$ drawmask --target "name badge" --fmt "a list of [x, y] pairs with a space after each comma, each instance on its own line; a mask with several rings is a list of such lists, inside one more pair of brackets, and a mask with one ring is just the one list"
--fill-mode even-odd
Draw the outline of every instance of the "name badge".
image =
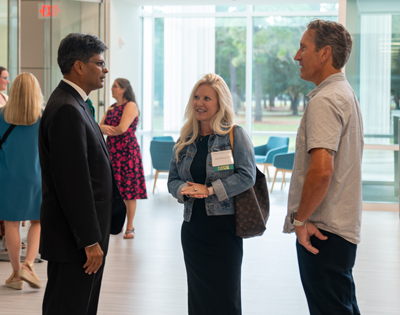
[[216, 152], [211, 152], [212, 164], [214, 171], [218, 171], [229, 170], [234, 169], [234, 162], [232, 152], [232, 150], [226, 150], [222, 151]]

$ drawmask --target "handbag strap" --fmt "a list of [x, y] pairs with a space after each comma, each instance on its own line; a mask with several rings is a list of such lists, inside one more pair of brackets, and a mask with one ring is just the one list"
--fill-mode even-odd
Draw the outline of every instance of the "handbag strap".
[[232, 150], [232, 154], [234, 150], [233, 144], [234, 142], [234, 133], [233, 135], [234, 127], [237, 125], [232, 125], [232, 126], [229, 132], [229, 137]]
[[16, 126], [17, 125], [11, 124], [3, 136], [0, 140], [0, 149], [1, 149], [3, 144], [6, 140], [9, 135], [13, 130]]

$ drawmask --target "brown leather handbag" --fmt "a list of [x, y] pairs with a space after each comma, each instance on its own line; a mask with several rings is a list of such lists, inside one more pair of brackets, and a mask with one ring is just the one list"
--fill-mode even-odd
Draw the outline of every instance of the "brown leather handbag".
[[[234, 197], [235, 216], [236, 226], [236, 235], [243, 238], [248, 238], [262, 235], [266, 229], [266, 225], [269, 215], [269, 197], [266, 179], [265, 175], [256, 166], [256, 180], [255, 185], [246, 191], [239, 194]], [[232, 151], [233, 153], [233, 132], [234, 126], [232, 126], [229, 135]]]

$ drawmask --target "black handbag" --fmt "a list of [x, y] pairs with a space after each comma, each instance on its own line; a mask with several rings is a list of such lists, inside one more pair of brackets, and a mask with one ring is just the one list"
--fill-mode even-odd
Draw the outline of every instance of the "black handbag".
[[2, 149], [2, 146], [4, 142], [5, 142], [9, 135], [13, 130], [16, 126], [17, 125], [11, 124], [9, 128], [8, 128], [3, 136], [0, 140], [0, 149]]
[[[248, 238], [262, 235], [266, 229], [266, 225], [269, 215], [269, 197], [266, 179], [264, 174], [256, 167], [256, 180], [255, 185], [246, 191], [239, 194], [234, 197], [235, 220], [236, 228], [236, 235], [243, 238]], [[233, 153], [233, 132], [234, 126], [232, 126], [229, 135], [232, 151]]]
[[113, 173], [112, 182], [113, 188], [112, 211], [110, 234], [115, 235], [117, 235], [121, 232], [125, 222], [126, 214], [126, 206], [124, 201], [120, 194], [119, 189], [116, 183], [115, 178]]
[[115, 235], [117, 235], [121, 233], [123, 227], [125, 222], [126, 212], [126, 206], [122, 198], [118, 196], [118, 198], [114, 197], [112, 203], [112, 213], [110, 230], [110, 234]]

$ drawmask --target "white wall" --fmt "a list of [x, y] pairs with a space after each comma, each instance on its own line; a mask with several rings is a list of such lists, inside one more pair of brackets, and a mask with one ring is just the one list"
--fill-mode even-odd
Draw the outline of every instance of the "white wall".
[[[121, 77], [129, 80], [135, 93], [138, 103], [141, 99], [141, 53], [142, 46], [141, 25], [141, 21], [139, 16], [140, 6], [134, 4], [130, 1], [122, 0], [112, 0], [110, 3], [110, 42], [108, 43], [110, 55], [109, 66], [109, 77], [111, 86], [115, 78]], [[106, 107], [112, 104], [115, 100], [111, 98], [111, 92]]]
[[[108, 44], [109, 48], [109, 88], [110, 88], [115, 78], [125, 78], [129, 80], [136, 96], [140, 111], [140, 119], [142, 123], [145, 121], [151, 121], [151, 106], [143, 106], [144, 98], [142, 94], [143, 77], [142, 72], [142, 48], [143, 44], [142, 35], [142, 21], [140, 17], [140, 12], [141, 6], [133, 3], [133, 1], [125, 0], [110, 0], [109, 40]], [[143, 163], [145, 176], [150, 175], [152, 170], [150, 154], [150, 148], [151, 132], [140, 137], [141, 132], [137, 132], [137, 136], [141, 149]], [[106, 102], [106, 109], [115, 102], [110, 93], [108, 93], [109, 98]], [[145, 123], [143, 129], [149, 129]], [[146, 190], [151, 191], [149, 184]]]

